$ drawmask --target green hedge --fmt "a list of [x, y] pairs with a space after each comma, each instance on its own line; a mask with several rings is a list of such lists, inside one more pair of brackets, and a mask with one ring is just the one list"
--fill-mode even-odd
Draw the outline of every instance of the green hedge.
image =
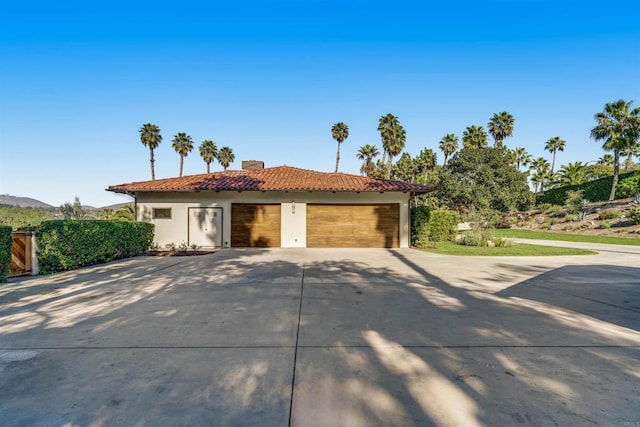
[[152, 224], [141, 222], [106, 221], [90, 220], [55, 220], [43, 222], [37, 230], [36, 234], [40, 252], [38, 259], [41, 274], [46, 274], [74, 269], [83, 266], [97, 264], [128, 257], [144, 254], [148, 249], [153, 240], [154, 228]]
[[457, 233], [457, 226], [459, 222], [459, 216], [457, 212], [449, 210], [432, 210], [425, 206], [413, 207], [411, 213], [411, 233], [412, 245], [418, 247], [426, 247], [429, 241], [454, 241]]
[[435, 210], [431, 212], [430, 219], [430, 236], [432, 241], [454, 241], [457, 233], [457, 226], [459, 222], [459, 216], [457, 212], [450, 210]]
[[[593, 202], [608, 200], [610, 194], [613, 181], [613, 176], [608, 176], [578, 185], [567, 186], [551, 189], [538, 196], [537, 203], [550, 203], [554, 205], [564, 205], [567, 190], [583, 190], [585, 198]], [[616, 190], [616, 198], [624, 198], [631, 197], [640, 191], [640, 170], [619, 174], [619, 181]]]
[[428, 206], [418, 206], [411, 209], [411, 244], [416, 247], [426, 247], [428, 243], [430, 234], [429, 231], [429, 222], [431, 210]]
[[0, 226], [0, 283], [6, 282], [8, 276], [10, 271], [11, 256], [12, 248], [12, 227], [6, 226]]

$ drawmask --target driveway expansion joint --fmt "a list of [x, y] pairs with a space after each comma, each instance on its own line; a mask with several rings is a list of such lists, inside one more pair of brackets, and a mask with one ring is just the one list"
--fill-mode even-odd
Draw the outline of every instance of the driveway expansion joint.
[[299, 304], [299, 308], [297, 324], [295, 345], [293, 365], [292, 374], [291, 389], [290, 400], [289, 412], [288, 425], [290, 427], [292, 418], [293, 399], [295, 386], [295, 381], [297, 360], [297, 356], [299, 340], [299, 336], [301, 319], [301, 314], [303, 298], [304, 285], [305, 269], [303, 264], [302, 268], [301, 283]]

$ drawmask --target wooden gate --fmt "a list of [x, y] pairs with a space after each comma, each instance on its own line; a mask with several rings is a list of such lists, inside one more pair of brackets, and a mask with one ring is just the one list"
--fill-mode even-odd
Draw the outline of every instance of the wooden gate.
[[35, 237], [33, 233], [29, 232], [12, 232], [12, 250], [10, 268], [10, 276], [37, 274], [35, 263]]

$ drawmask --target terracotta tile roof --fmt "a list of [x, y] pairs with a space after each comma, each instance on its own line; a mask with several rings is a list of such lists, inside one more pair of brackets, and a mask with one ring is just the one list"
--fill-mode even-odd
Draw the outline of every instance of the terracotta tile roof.
[[342, 173], [328, 173], [302, 169], [286, 166], [280, 166], [256, 170], [233, 170], [174, 178], [158, 179], [111, 186], [106, 190], [121, 193], [150, 192], [163, 191], [319, 191], [404, 192], [425, 193], [431, 191], [431, 187], [423, 185]]

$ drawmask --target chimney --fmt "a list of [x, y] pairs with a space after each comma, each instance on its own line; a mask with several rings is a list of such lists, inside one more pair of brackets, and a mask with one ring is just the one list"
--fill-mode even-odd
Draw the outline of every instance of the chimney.
[[257, 170], [264, 169], [264, 163], [265, 162], [261, 161], [249, 160], [251, 161], [242, 161], [242, 169], [245, 170]]

